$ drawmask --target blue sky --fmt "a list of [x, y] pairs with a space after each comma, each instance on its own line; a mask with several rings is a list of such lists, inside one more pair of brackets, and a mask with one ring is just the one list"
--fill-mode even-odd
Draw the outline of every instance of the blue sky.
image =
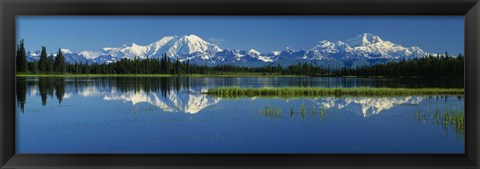
[[134, 43], [144, 45], [154, 42], [165, 36], [194, 34], [209, 42], [218, 44], [221, 48], [240, 49], [255, 49], [261, 52], [266, 52], [284, 49], [288, 47], [295, 49], [309, 49], [315, 46], [320, 40], [343, 41], [362, 33], [371, 33], [382, 38], [404, 46], [418, 46], [428, 52], [441, 53], [447, 51], [451, 54], [464, 53], [464, 16], [458, 16], [17, 16], [17, 41], [23, 37], [27, 50], [39, 50], [43, 44], [50, 53], [61, 48], [68, 48], [75, 52], [86, 50], [98, 50], [104, 47], [119, 47], [126, 44]]

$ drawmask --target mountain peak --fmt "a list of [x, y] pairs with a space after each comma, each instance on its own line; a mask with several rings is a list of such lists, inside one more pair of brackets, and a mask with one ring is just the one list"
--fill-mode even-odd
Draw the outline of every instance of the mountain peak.
[[207, 42], [198, 36], [193, 34], [189, 34], [191, 35], [187, 35], [181, 36], [180, 40], [187, 42], [198, 43], [209, 43]]
[[64, 54], [69, 54], [74, 53], [69, 49], [61, 48], [60, 51]]
[[320, 44], [316, 46], [318, 46], [325, 47], [330, 46], [334, 46], [336, 45], [332, 42], [327, 40], [323, 40], [318, 43]]
[[362, 33], [364, 34], [360, 34], [353, 38], [347, 40], [347, 44], [352, 47], [362, 46], [366, 46], [366, 45], [378, 43], [383, 41], [380, 37], [369, 33]]
[[161, 39], [156, 42], [157, 43], [162, 42], [166, 42], [171, 40], [177, 38], [177, 36], [165, 36], [161, 38]]
[[194, 34], [189, 34], [191, 35], [185, 35], [183, 36], [187, 38], [198, 39], [202, 39], [200, 37]]
[[261, 53], [253, 49], [252, 49], [248, 50], [249, 55], [250, 54], [254, 54], [258, 55], [261, 54]]
[[172, 36], [165, 36], [163, 37], [159, 40], [149, 45], [151, 46], [155, 46], [160, 47], [165, 45], [170, 42], [182, 41], [185, 42], [194, 42], [192, 43], [199, 42], [203, 42], [208, 43], [196, 35], [192, 34], [188, 35], [186, 35], [180, 36], [176, 35]]
[[216, 45], [208, 42], [207, 42], [201, 38], [196, 35], [191, 34], [189, 35], [185, 35], [183, 36], [174, 43], [169, 49], [170, 53], [174, 55], [179, 54], [183, 55], [186, 54], [192, 54], [197, 52], [201, 53], [218, 52], [222, 50]]
[[285, 47], [284, 51], [295, 51], [290, 47]]

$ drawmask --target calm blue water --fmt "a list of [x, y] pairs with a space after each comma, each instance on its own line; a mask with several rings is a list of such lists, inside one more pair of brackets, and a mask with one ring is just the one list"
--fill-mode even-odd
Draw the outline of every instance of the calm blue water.
[[263, 87], [298, 86], [331, 87], [356, 87], [360, 86], [381, 87], [463, 87], [463, 81], [450, 80], [406, 79], [330, 78], [203, 78], [17, 78], [17, 153], [99, 153], [103, 154], [118, 153], [317, 153], [322, 154], [343, 153], [464, 153], [464, 132], [451, 122], [443, 123], [442, 112], [464, 110], [464, 96], [438, 96], [430, 97], [420, 96], [367, 98], [353, 97], [337, 98], [333, 97], [311, 98], [246, 98], [232, 99], [209, 96], [201, 93], [209, 88], [224, 86]]

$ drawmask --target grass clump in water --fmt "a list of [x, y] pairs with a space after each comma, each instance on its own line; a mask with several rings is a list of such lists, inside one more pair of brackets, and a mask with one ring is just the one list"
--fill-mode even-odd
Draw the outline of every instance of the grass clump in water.
[[266, 106], [259, 111], [266, 117], [281, 117], [282, 113], [280, 108], [278, 107], [270, 106]]
[[438, 116], [435, 118], [439, 118], [439, 120], [435, 120], [435, 122], [438, 126], [438, 123], [442, 123], [440, 125], [445, 129], [447, 130], [449, 126], [453, 127], [454, 130], [458, 135], [463, 137], [465, 132], [465, 119], [464, 110], [462, 109], [450, 109], [445, 112], [434, 116]]
[[322, 105], [319, 112], [320, 119], [323, 121], [325, 120], [326, 111], [323, 105]]
[[413, 115], [414, 119], [420, 123], [424, 124], [428, 123], [429, 120], [432, 120], [435, 126], [439, 126], [440, 127], [449, 135], [449, 128], [453, 129], [457, 136], [458, 136], [463, 139], [465, 132], [465, 119], [464, 110], [462, 109], [448, 109], [444, 111], [441, 111], [437, 108], [431, 117], [428, 112], [422, 112], [418, 110], [413, 113]]

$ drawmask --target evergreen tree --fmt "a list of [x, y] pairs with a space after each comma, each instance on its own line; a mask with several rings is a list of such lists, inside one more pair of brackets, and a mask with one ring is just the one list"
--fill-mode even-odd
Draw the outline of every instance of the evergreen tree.
[[58, 73], [64, 73], [66, 72], [66, 68], [64, 59], [61, 49], [59, 49], [57, 53], [57, 57], [56, 55], [54, 64], [55, 70], [55, 72]]
[[172, 65], [171, 67], [172, 64], [170, 58], [171, 57], [167, 57], [166, 66], [167, 72], [165, 73], [172, 73], [172, 68], [171, 70]]
[[179, 60], [178, 57], [177, 57], [175, 65], [175, 74], [180, 74], [180, 67], [181, 65]]
[[39, 69], [38, 71], [38, 62], [29, 62], [27, 63], [28, 69], [28, 71], [32, 73], [36, 73], [34, 74], [38, 73]]
[[187, 59], [186, 64], [186, 73], [189, 74], [190, 73], [189, 62], [190, 59]]
[[40, 72], [47, 72], [47, 58], [46, 47], [44, 46], [42, 46], [41, 54], [40, 59], [38, 64], [38, 68]]
[[46, 72], [51, 73], [54, 71], [54, 57], [52, 54], [47, 58], [46, 63]]
[[165, 52], [162, 56], [161, 62], [161, 66], [162, 72], [160, 72], [166, 74], [168, 70], [167, 63], [167, 58]]
[[27, 63], [26, 52], [24, 46], [24, 39], [20, 40], [20, 44], [17, 47], [16, 65], [16, 68], [17, 72], [27, 72], [28, 67]]

